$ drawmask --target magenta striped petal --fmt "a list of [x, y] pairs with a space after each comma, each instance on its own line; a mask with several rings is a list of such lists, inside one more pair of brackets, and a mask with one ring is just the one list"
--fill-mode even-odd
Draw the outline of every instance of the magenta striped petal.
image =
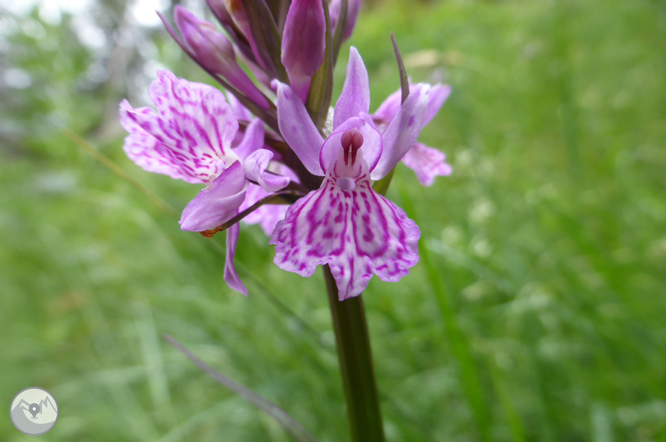
[[150, 97], [159, 112], [147, 108], [133, 109], [126, 100], [121, 103], [120, 116], [121, 122], [130, 135], [126, 140], [125, 149], [131, 159], [139, 165], [149, 171], [166, 174], [193, 183], [206, 183], [212, 181], [229, 165], [236, 161], [237, 156], [231, 149], [231, 144], [238, 129], [238, 124], [232, 108], [227, 104], [223, 94], [211, 86], [179, 80], [169, 71], [157, 71], [158, 79], [153, 82], [150, 89]]
[[[139, 121], [152, 121], [152, 124], [157, 125], [158, 116], [153, 109], [146, 107], [133, 109], [127, 101], [123, 100], [120, 105], [120, 121], [122, 125], [129, 133], [125, 140], [123, 148], [128, 157], [143, 169], [150, 172], [164, 174], [176, 179], [180, 179], [192, 183], [199, 183], [203, 181], [182, 168], [180, 163], [166, 146], [142, 128]], [[136, 114], [140, 114], [141, 118], [137, 118]]]
[[159, 113], [159, 118], [156, 127], [143, 128], [168, 147], [184, 168], [205, 182], [217, 177], [224, 167], [230, 165], [236, 160], [236, 156], [231, 150], [231, 144], [238, 129], [238, 124], [233, 109], [228, 105], [222, 92], [210, 86], [178, 79], [169, 71], [158, 71], [157, 78], [151, 85], [149, 94]]
[[[271, 237], [270, 243], [276, 245], [276, 255], [274, 261], [280, 268], [305, 276], [312, 276], [317, 265], [329, 264], [338, 288], [340, 301], [363, 293], [374, 272], [383, 281], [395, 282], [409, 273], [409, 269], [418, 262], [417, 244], [420, 234], [418, 227], [401, 209], [375, 192], [371, 187], [368, 166], [360, 155], [355, 162], [345, 163], [341, 147], [337, 157], [327, 169], [327, 174], [321, 188], [300, 199], [288, 209], [284, 220], [278, 223]], [[349, 181], [355, 184], [349, 190]]]

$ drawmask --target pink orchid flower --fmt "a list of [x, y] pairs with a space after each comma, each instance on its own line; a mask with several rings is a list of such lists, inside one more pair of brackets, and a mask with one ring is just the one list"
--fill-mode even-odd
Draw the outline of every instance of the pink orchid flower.
[[282, 135], [310, 173], [325, 177], [320, 188], [311, 192], [289, 207], [284, 220], [278, 222], [269, 242], [276, 246], [275, 262], [280, 268], [305, 276], [312, 276], [317, 265], [329, 265], [339, 291], [340, 301], [363, 293], [374, 273], [383, 281], [394, 282], [409, 274], [409, 269], [418, 262], [418, 243], [420, 232], [416, 224], [397, 206], [373, 190], [370, 180], [379, 180], [388, 174], [416, 142], [427, 115], [429, 93], [429, 85], [416, 85], [382, 134], [368, 114], [370, 102], [368, 74], [363, 62], [356, 49], [352, 47], [343, 90], [334, 108], [332, 133], [325, 141], [312, 122], [300, 98], [289, 86], [279, 83], [277, 93], [278, 122]]
[[[425, 186], [431, 186], [436, 176], [449, 176], [452, 172], [452, 167], [445, 162], [446, 156], [440, 150], [415, 142], [401, 161], [415, 172], [420, 183]], [[396, 116], [400, 108], [401, 98], [401, 91], [399, 90], [392, 94], [383, 102], [372, 116], [381, 132], [386, 129]], [[451, 87], [447, 85], [437, 84], [430, 87], [427, 113], [423, 124], [424, 128], [437, 114], [451, 93]], [[410, 91], [424, 84], [410, 85]]]
[[[192, 183], [200, 183], [208, 185], [184, 208], [180, 222], [182, 230], [199, 232], [216, 228], [233, 218], [244, 205], [250, 185], [258, 187], [268, 194], [277, 191], [289, 185], [290, 177], [271, 173], [267, 170], [274, 153], [264, 148], [264, 129], [262, 120], [255, 120], [248, 125], [239, 144], [233, 148], [233, 142], [239, 130], [239, 126], [235, 111], [225, 98], [222, 92], [210, 86], [178, 79], [170, 71], [158, 71], [156, 80], [151, 84], [149, 95], [157, 110], [147, 107], [135, 109], [125, 99], [120, 105], [120, 122], [129, 133], [125, 140], [124, 149], [130, 159], [147, 171], [163, 174]], [[227, 230], [227, 255], [224, 278], [230, 287], [246, 295], [247, 291], [237, 275], [233, 262], [240, 227], [236, 223]]]

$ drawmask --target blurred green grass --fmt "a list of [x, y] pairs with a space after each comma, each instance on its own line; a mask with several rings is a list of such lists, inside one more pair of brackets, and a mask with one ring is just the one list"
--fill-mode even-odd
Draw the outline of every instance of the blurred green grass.
[[[389, 441], [666, 441], [666, 150], [666, 7], [657, 1], [514, 1], [385, 2], [363, 13], [350, 43], [358, 47], [371, 72], [373, 109], [399, 85], [388, 32], [394, 30], [414, 81], [446, 81], [455, 90], [440, 114], [423, 133], [420, 140], [447, 153], [455, 173], [429, 188], [419, 187], [411, 171], [400, 166], [388, 195], [418, 221], [428, 257], [397, 285], [372, 280], [365, 296]], [[348, 440], [341, 388], [321, 272], [306, 280], [272, 265], [273, 252], [259, 228], [243, 226], [237, 258], [251, 295], [246, 299], [226, 287], [222, 279], [223, 259], [202, 237], [180, 231], [178, 225], [126, 182], [118, 179], [60, 133], [47, 136], [28, 136], [20, 148], [0, 151], [0, 309], [2, 361], [0, 396], [7, 403], [19, 389], [36, 384], [53, 392], [62, 408], [59, 423], [43, 440], [148, 441], [285, 441], [290, 439], [271, 420], [197, 370], [190, 362], [160, 339], [161, 332], [174, 336], [213, 366], [282, 406], [322, 441]], [[176, 208], [182, 208], [199, 189], [142, 171], [123, 156], [120, 138], [93, 138], [97, 147]], [[271, 301], [274, 295], [317, 331], [316, 337]], [[0, 418], [0, 439], [10, 441], [28, 440]], [[180, 76], [206, 81], [187, 61], [172, 66]], [[59, 55], [66, 71], [84, 63], [79, 55]], [[339, 93], [346, 57], [344, 50], [335, 73]], [[70, 124], [85, 136], [88, 122]], [[75, 102], [54, 101], [76, 113]], [[163, 62], [175, 61], [166, 49], [159, 54]], [[67, 97], [65, 76], [57, 92]], [[80, 112], [93, 112], [93, 101]]]

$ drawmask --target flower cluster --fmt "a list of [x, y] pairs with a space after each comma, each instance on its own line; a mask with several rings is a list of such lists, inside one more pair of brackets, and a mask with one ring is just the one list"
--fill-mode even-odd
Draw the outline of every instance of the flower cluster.
[[162, 18], [169, 33], [187, 54], [226, 89], [226, 95], [214, 87], [179, 79], [169, 71], [159, 71], [148, 93], [155, 107], [134, 108], [125, 100], [120, 105], [120, 121], [129, 134], [123, 147], [129, 158], [145, 170], [207, 186], [183, 209], [180, 228], [210, 236], [221, 230], [227, 230], [227, 254], [224, 277], [230, 287], [247, 295], [246, 289], [235, 270], [233, 262], [241, 222], [260, 225], [275, 246], [275, 263], [281, 268], [307, 277], [313, 274], [317, 265], [330, 265], [341, 300], [361, 294], [374, 273], [383, 281], [398, 281], [418, 262], [419, 228], [401, 209], [374, 190], [372, 183], [387, 176], [400, 161], [413, 170], [423, 185], [432, 185], [435, 176], [452, 173], [442, 152], [417, 142], [421, 129], [432, 120], [450, 94], [449, 86], [422, 84], [407, 86], [388, 97], [371, 115], [368, 73], [356, 48], [351, 48], [343, 90], [335, 105], [331, 108], [332, 68], [341, 44], [351, 36], [361, 6], [358, 0], [299, 0], [271, 2], [240, 0], [207, 0], [222, 30], [177, 5], [174, 16], [179, 34]]

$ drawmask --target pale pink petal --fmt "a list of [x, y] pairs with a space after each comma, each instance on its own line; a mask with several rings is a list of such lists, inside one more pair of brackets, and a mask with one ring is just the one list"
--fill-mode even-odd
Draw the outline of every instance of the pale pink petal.
[[[276, 245], [276, 256], [274, 261], [280, 268], [305, 276], [312, 275], [317, 265], [328, 264], [336, 281], [340, 301], [363, 293], [374, 272], [381, 280], [394, 282], [409, 273], [409, 269], [418, 262], [417, 244], [420, 234], [418, 227], [401, 209], [372, 190], [367, 164], [360, 154], [355, 162], [345, 163], [341, 148], [339, 154], [327, 169], [327, 174], [321, 188], [300, 199], [288, 209], [284, 220], [278, 223], [269, 243]], [[338, 184], [343, 180], [347, 189], [349, 180], [354, 182], [355, 187], [346, 191]]]
[[278, 84], [277, 95], [277, 101], [278, 123], [282, 136], [310, 173], [323, 177], [324, 173], [319, 163], [319, 155], [321, 147], [323, 143], [323, 139], [310, 117], [302, 101], [290, 87], [282, 83], [276, 82]]
[[[387, 97], [377, 109], [373, 116], [377, 120], [378, 120], [387, 125], [392, 121], [400, 110], [401, 102], [401, 90], [399, 89]], [[413, 86], [410, 86], [410, 91], [412, 90]]]
[[360, 113], [368, 113], [370, 104], [370, 94], [368, 74], [362, 59], [356, 48], [350, 47], [350, 55], [347, 67], [346, 76], [341, 94], [336, 103], [333, 118], [333, 128], [335, 129], [346, 120], [352, 117], [359, 116]]
[[240, 229], [240, 224], [236, 223], [227, 229], [226, 234], [226, 254], [224, 274], [224, 279], [228, 286], [234, 290], [239, 292], [248, 297], [248, 292], [235, 269], [234, 260]]
[[250, 111], [242, 105], [238, 99], [232, 93], [227, 91], [226, 96], [227, 102], [232, 108], [237, 119], [240, 120], [251, 121], [253, 117]]
[[241, 163], [237, 161], [224, 171], [209, 187], [205, 188], [185, 207], [180, 221], [181, 229], [187, 231], [203, 231], [216, 228], [233, 217], [245, 198], [245, 194], [248, 182], [245, 180]]
[[[428, 108], [423, 125], [427, 125], [439, 111], [451, 93], [451, 87], [448, 85], [443, 85], [438, 83], [430, 87], [428, 94]], [[384, 124], [388, 125], [395, 117], [400, 110], [401, 102], [401, 89], [390, 95], [379, 107], [376, 112], [372, 115], [374, 119], [380, 121]], [[410, 85], [410, 93], [418, 86], [428, 86], [424, 83], [420, 83], [416, 85]]]
[[425, 127], [436, 115], [450, 95], [452, 88], [448, 85], [443, 85], [438, 83], [430, 88], [428, 95], [428, 108], [423, 126]]
[[421, 131], [427, 110], [428, 102], [428, 85], [420, 85], [416, 86], [401, 106], [399, 112], [390, 124], [383, 135], [383, 150], [382, 155], [376, 166], [372, 171], [372, 179], [377, 180], [382, 178], [391, 171], [407, 152], [416, 141]]
[[248, 156], [243, 163], [243, 167], [246, 179], [256, 182], [264, 189], [269, 192], [275, 192], [287, 186], [291, 181], [289, 177], [272, 173], [267, 170], [270, 162], [274, 156], [273, 152], [266, 149], [259, 149]]
[[449, 176], [452, 172], [452, 167], [445, 162], [445, 154], [436, 149], [428, 147], [420, 143], [415, 143], [403, 158], [402, 161], [406, 166], [414, 170], [420, 183], [425, 186], [432, 186], [435, 176]]

